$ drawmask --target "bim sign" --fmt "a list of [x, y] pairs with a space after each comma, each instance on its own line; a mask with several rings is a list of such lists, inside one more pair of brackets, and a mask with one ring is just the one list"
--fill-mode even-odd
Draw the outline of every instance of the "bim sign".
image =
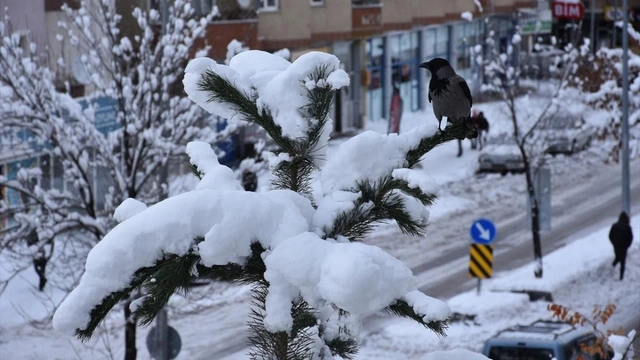
[[579, 20], [583, 18], [584, 14], [584, 6], [581, 2], [573, 3], [564, 2], [558, 1], [553, 1], [552, 8], [553, 16], [560, 19], [575, 20]]

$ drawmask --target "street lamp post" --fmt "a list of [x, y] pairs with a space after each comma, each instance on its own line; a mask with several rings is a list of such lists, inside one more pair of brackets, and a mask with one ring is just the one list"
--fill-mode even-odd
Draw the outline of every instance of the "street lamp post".
[[622, 164], [622, 210], [630, 215], [630, 191], [629, 136], [629, 124], [628, 120], [629, 112], [629, 101], [628, 97], [629, 85], [629, 73], [628, 64], [629, 60], [628, 51], [628, 0], [623, 0], [622, 5], [623, 20], [622, 39], [623, 44], [622, 71], [622, 122], [622, 150], [621, 158]]
[[595, 53], [596, 44], [595, 33], [595, 0], [590, 0], [590, 35], [592, 53], [593, 52]]

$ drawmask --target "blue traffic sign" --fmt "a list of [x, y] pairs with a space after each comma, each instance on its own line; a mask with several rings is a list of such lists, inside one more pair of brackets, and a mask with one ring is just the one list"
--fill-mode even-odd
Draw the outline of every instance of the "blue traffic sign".
[[472, 223], [470, 230], [470, 235], [472, 239], [475, 243], [486, 245], [491, 244], [495, 240], [497, 233], [495, 225], [489, 220], [485, 219], [479, 219]]

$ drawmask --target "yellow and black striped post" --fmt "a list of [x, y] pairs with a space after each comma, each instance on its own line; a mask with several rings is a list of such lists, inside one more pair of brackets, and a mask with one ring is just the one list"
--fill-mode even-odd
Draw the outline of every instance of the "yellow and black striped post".
[[481, 279], [491, 278], [492, 274], [493, 252], [493, 245], [485, 245], [473, 243], [470, 248], [469, 276], [478, 278], [478, 286], [477, 291], [480, 295]]

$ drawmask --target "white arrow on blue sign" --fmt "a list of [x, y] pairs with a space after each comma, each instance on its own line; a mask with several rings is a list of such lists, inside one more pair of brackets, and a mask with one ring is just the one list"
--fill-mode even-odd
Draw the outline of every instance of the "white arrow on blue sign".
[[473, 241], [479, 244], [488, 245], [494, 241], [496, 237], [497, 233], [495, 225], [489, 220], [485, 219], [479, 219], [472, 223], [470, 230], [470, 235]]

